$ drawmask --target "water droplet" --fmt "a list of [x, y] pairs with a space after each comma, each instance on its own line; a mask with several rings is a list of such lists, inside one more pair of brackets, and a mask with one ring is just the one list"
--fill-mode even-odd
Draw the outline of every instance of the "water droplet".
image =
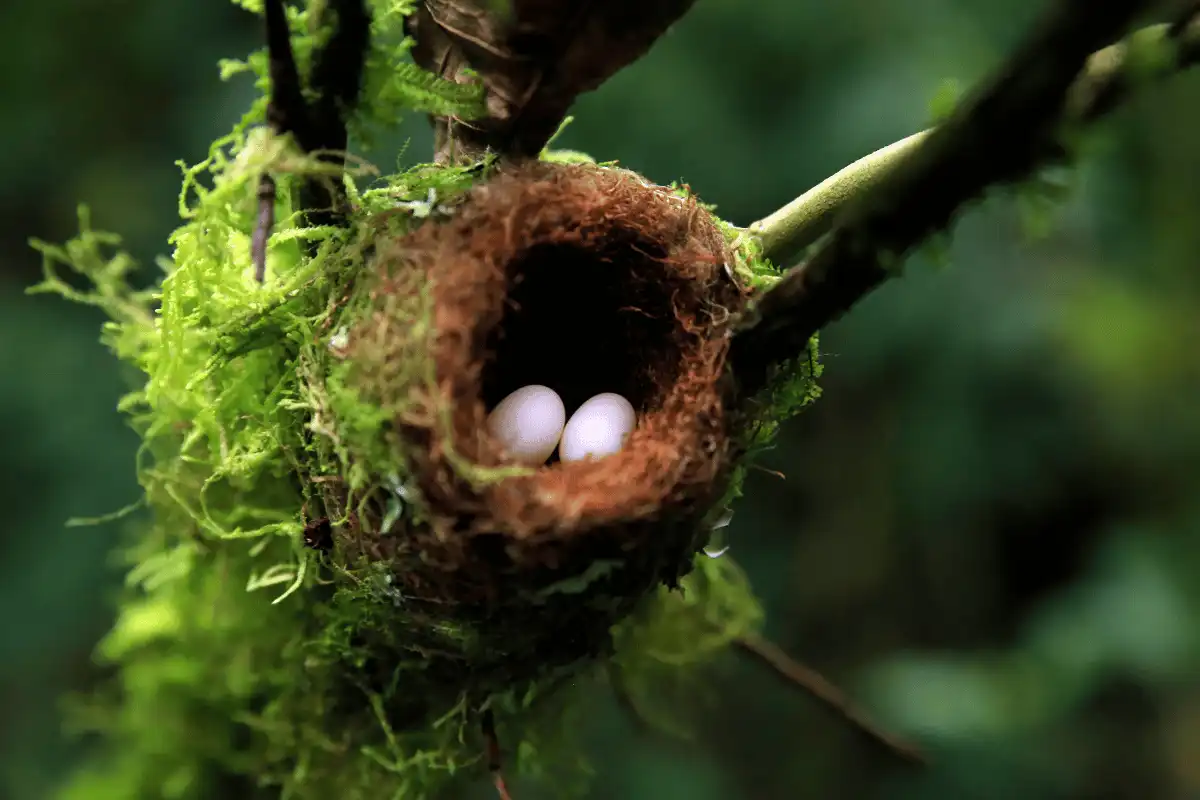
[[714, 530], [722, 529], [730, 524], [733, 517], [733, 511], [727, 507], [713, 523], [711, 527]]
[[726, 554], [730, 547], [728, 545], [718, 548], [707, 547], [703, 549], [704, 554], [710, 558], [718, 558]]

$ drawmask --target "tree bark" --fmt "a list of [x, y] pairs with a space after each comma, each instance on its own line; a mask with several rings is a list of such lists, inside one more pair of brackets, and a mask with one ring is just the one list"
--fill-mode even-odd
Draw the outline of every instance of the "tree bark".
[[455, 82], [481, 81], [485, 87], [488, 115], [482, 121], [435, 117], [437, 163], [468, 163], [489, 152], [516, 159], [536, 156], [556, 130], [579, 94], [593, 90], [622, 68], [644, 55], [658, 38], [693, 5], [695, 0], [507, 0], [500, 9], [496, 0], [425, 0], [409, 20], [409, 34], [416, 41], [412, 56], [421, 67]]

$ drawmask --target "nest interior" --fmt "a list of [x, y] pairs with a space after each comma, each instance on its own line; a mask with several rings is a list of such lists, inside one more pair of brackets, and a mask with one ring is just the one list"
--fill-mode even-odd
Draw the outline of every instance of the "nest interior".
[[[475, 677], [488, 670], [480, 659], [499, 665], [511, 677], [594, 654], [605, 646], [609, 628], [657, 585], [674, 586], [695, 556], [702, 518], [724, 491], [729, 474], [729, 423], [724, 392], [725, 325], [743, 297], [727, 271], [727, 243], [707, 212], [689, 197], [648, 183], [632, 172], [595, 166], [536, 163], [501, 171], [468, 193], [448, 219], [428, 222], [406, 236], [379, 244], [377, 298], [427, 289], [431, 325], [421, 327], [377, 312], [352, 338], [373, 349], [350, 358], [399, 359], [419, 350], [429, 354], [434, 378], [419, 385], [390, 387], [408, 396], [397, 422], [422, 507], [421, 523], [402, 522], [375, 542], [374, 554], [389, 558], [404, 596], [436, 605], [442, 615], [473, 622], [486, 645], [460, 659]], [[495, 479], [479, 480], [463, 473], [462, 460], [486, 469], [512, 466], [486, 428], [486, 414], [509, 392], [532, 383], [548, 385], [561, 395], [569, 413], [594, 394], [617, 391], [638, 410], [638, 424], [620, 453], [595, 461], [556, 463]]]

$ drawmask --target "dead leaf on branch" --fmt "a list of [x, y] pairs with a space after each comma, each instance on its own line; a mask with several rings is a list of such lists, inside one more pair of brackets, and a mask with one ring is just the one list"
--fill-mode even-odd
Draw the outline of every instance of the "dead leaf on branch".
[[644, 55], [658, 38], [694, 4], [695, 0], [510, 0], [426, 0], [409, 20], [409, 34], [417, 41], [412, 54], [419, 65], [441, 76], [459, 82], [481, 80], [486, 90], [488, 117], [482, 120], [436, 119], [438, 162], [469, 160], [488, 150], [510, 157], [534, 156], [543, 148], [579, 94], [595, 89], [616, 72]]

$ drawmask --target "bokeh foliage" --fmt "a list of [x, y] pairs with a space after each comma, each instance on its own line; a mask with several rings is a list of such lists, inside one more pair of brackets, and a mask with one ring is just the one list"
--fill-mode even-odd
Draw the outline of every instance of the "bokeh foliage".
[[[971, 214], [958, 229], [947, 270], [920, 263], [828, 332], [824, 398], [790, 426], [767, 464], [787, 476], [754, 473], [727, 538], [766, 603], [770, 630], [781, 642], [857, 691], [882, 718], [930, 743], [940, 767], [913, 775], [863, 747], [835, 721], [745, 665], [731, 663], [720, 693], [697, 705], [700, 735], [686, 746], [639, 733], [602, 699], [582, 724], [597, 757], [597, 797], [988, 797], [1187, 798], [1200, 786], [1200, 439], [1197, 264], [1200, 155], [1200, 76], [1190, 75], [1144, 93], [1094, 135], [1049, 233], [1033, 239], [1013, 204], [999, 200]], [[8, 453], [0, 483], [9, 517], [4, 527], [0, 795], [42, 798], [74, 754], [58, 735], [57, 696], [95, 679], [89, 651], [109, 623], [117, 575], [106, 556], [119, 527], [67, 529], [63, 519], [111, 511], [134, 499], [133, 437], [114, 410], [122, 386], [116, 362], [95, 342], [98, 315], [22, 291], [39, 277], [28, 235], [59, 242], [73, 234], [78, 200], [94, 205], [96, 227], [121, 231], [143, 263], [152, 265], [176, 224], [177, 158], [194, 163], [244, 109], [252, 93], [248, 81], [218, 82], [214, 64], [257, 45], [253, 18], [227, 5], [87, 1], [66, 14], [49, 4], [12, 3], [0, 11], [2, 28], [18, 32], [0, 53], [0, 105], [9, 124], [0, 135], [0, 404]], [[967, 84], [995, 64], [1042, 3], [995, 0], [760, 4], [705, 0], [644, 60], [580, 103], [560, 144], [621, 161], [660, 182], [684, 179], [725, 218], [746, 224], [850, 161], [923, 125], [946, 78]], [[400, 135], [379, 139], [371, 158], [388, 166], [411, 135], [405, 162], [418, 161], [431, 146], [420, 120], [412, 119]]]

